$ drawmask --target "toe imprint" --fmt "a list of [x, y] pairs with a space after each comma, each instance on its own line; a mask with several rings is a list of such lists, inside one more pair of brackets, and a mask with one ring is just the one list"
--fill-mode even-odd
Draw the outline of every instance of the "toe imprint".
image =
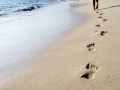
[[90, 51], [94, 49], [95, 45], [95, 43], [93, 43], [88, 45], [87, 46], [88, 50]]
[[90, 63], [89, 62], [86, 66], [86, 69], [89, 69], [93, 71], [96, 71], [100, 68], [98, 66]]
[[91, 65], [91, 63], [88, 63], [86, 67], [86, 69], [89, 69]]
[[97, 65], [91, 64], [90, 68], [91, 70], [96, 72], [99, 68]]

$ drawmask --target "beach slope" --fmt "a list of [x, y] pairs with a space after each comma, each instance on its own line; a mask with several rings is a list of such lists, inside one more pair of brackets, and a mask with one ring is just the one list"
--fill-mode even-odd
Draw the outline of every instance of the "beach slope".
[[119, 26], [120, 18], [120, 1], [118, 0], [100, 0], [99, 5], [99, 10], [94, 11], [92, 5], [92, 0], [81, 0], [75, 3], [77, 6], [79, 3], [83, 3], [87, 5], [80, 7], [79, 7], [73, 10], [74, 11], [78, 13], [84, 13], [87, 17], [83, 22], [83, 23], [71, 30], [70, 31], [63, 39], [57, 42], [53, 46], [46, 50], [47, 52], [43, 58], [43, 62], [22, 73], [21, 74], [16, 76], [12, 79], [7, 82], [3, 85], [0, 86], [0, 90], [119, 90], [120, 88], [120, 59], [119, 61], [120, 55], [120, 49], [119, 51], [120, 45], [120, 24]]

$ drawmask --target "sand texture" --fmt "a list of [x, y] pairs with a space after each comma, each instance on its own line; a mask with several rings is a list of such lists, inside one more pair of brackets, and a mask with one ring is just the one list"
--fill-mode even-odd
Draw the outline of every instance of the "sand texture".
[[43, 58], [43, 62], [28, 70], [27, 70], [19, 75], [16, 75], [15, 77], [4, 84], [0, 86], [0, 90], [120, 90], [120, 59], [120, 26], [120, 0], [99, 0], [99, 10], [94, 11], [92, 5], [92, 0], [81, 0], [75, 3], [76, 4], [83, 3], [87, 5], [80, 7], [79, 7], [73, 10], [74, 11], [80, 13], [86, 14], [86, 18], [83, 22], [83, 23], [71, 30], [70, 31], [66, 36], [66, 37], [59, 41], [55, 43], [55, 45], [51, 47], [52, 48], [46, 50], [47, 52]]

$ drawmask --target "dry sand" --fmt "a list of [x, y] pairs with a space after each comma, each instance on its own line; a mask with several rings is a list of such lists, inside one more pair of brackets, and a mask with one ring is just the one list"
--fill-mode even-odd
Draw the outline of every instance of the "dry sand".
[[[21, 74], [16, 76], [5, 84], [0, 86], [0, 90], [119, 90], [120, 88], [120, 56], [120, 39], [119, 41], [120, 35], [120, 8], [119, 10], [120, 4], [120, 0], [100, 0], [99, 5], [100, 6], [98, 11], [93, 11], [92, 4], [92, 0], [81, 0], [76, 3], [76, 4], [83, 3], [88, 4], [86, 5], [73, 10], [80, 13], [83, 13], [87, 15], [87, 17], [83, 22], [83, 23], [76, 27], [68, 33], [66, 37], [56, 43], [54, 46], [47, 50], [47, 52], [44, 58], [43, 57], [43, 62]], [[107, 20], [102, 21], [104, 20], [103, 19], [109, 19]], [[97, 18], [101, 16], [102, 18]], [[100, 15], [100, 13], [104, 14]], [[102, 33], [101, 35], [101, 31], [103, 31]], [[82, 76], [83, 78], [80, 77]]]

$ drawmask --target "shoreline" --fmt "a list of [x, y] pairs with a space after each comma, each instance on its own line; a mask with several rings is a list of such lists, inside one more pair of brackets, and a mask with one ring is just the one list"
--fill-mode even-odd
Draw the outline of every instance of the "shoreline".
[[[44, 61], [40, 64], [29, 70], [15, 78], [9, 83], [2, 87], [0, 87], [1, 90], [27, 90], [25, 89], [34, 90], [66, 90], [81, 90], [79, 89], [86, 90], [118, 90], [120, 87], [119, 83], [120, 79], [119, 80], [120, 70], [119, 72], [120, 65], [119, 67], [120, 61], [119, 62], [120, 54], [120, 50], [119, 52], [120, 44], [120, 39], [119, 41], [120, 35], [120, 27], [118, 24], [120, 20], [119, 16], [120, 12], [118, 4], [120, 2], [119, 0], [113, 1], [115, 0], [108, 0], [100, 1], [100, 9], [97, 11], [93, 11], [91, 1], [88, 1], [80, 0], [79, 3], [86, 3], [88, 4], [84, 6], [73, 10], [74, 11], [86, 14], [87, 18], [79, 25], [70, 31], [67, 35], [68, 36], [64, 38], [58, 42], [52, 47], [45, 52], [47, 52], [43, 59]], [[87, 72], [91, 71], [91, 68], [95, 70], [95, 74], [93, 79], [89, 78], [91, 79], [81, 78], [82, 74], [83, 75]], [[101, 33], [102, 31], [108, 31], [102, 37]], [[101, 16], [103, 18], [97, 18]], [[90, 46], [87, 45], [91, 45], [92, 44], [92, 47]], [[96, 72], [97, 68], [99, 70]], [[104, 21], [102, 20], [107, 19]], [[93, 45], [94, 42], [95, 45]], [[91, 65], [88, 64], [90, 63]]]
[[[25, 71], [23, 70], [27, 70], [32, 67], [33, 67], [38, 63], [40, 63], [44, 61], [45, 60], [41, 60], [41, 59], [48, 48], [54, 45], [54, 43], [60, 40], [60, 38], [64, 38], [71, 27], [75, 26], [82, 18], [82, 16], [77, 14], [72, 11], [70, 6], [71, 2], [66, 2], [68, 3], [63, 3], [52, 5], [49, 6], [42, 9], [43, 10], [38, 10], [34, 12], [28, 12], [28, 16], [21, 17], [21, 19], [18, 15], [18, 20], [16, 15], [15, 20], [13, 17], [12, 19], [14, 20], [9, 20], [0, 25], [1, 29], [2, 27], [1, 35], [1, 39], [0, 39], [3, 43], [0, 46], [1, 52], [1, 61], [0, 65], [1, 71], [0, 84], [4, 83], [2, 82], [7, 82], [7, 78], [9, 82], [9, 80], [13, 75], [18, 76], [16, 75]], [[53, 17], [53, 15], [52, 13], [53, 13], [57, 16], [54, 16], [54, 18], [57, 20], [53, 20], [56, 26], [55, 26], [49, 23], [52, 21], [52, 19], [48, 18], [44, 18], [45, 15], [46, 17], [46, 14], [49, 14], [50, 17]], [[43, 22], [42, 25], [47, 25], [47, 27], [49, 27], [47, 31], [46, 28], [39, 25], [40, 23], [41, 25], [41, 19]], [[59, 20], [59, 24], [57, 24], [56, 21], [58, 22]], [[58, 17], [60, 18], [61, 16], [61, 19], [57, 19]], [[36, 25], [32, 25], [33, 22]], [[6, 55], [9, 58], [5, 58]], [[54, 10], [54, 7], [58, 7], [56, 8]], [[74, 19], [71, 17], [75, 17]], [[39, 18], [40, 20], [36, 20]], [[62, 17], [63, 15], [64, 17], [64, 18]], [[43, 19], [40, 18], [43, 17], [43, 18]], [[43, 30], [40, 29], [44, 28], [43, 29]], [[34, 18], [35, 20], [32, 19]], [[50, 28], [53, 27], [52, 29]], [[21, 48], [20, 50], [18, 49]], [[29, 28], [28, 26], [29, 24]], [[9, 30], [8, 28], [9, 26]]]

